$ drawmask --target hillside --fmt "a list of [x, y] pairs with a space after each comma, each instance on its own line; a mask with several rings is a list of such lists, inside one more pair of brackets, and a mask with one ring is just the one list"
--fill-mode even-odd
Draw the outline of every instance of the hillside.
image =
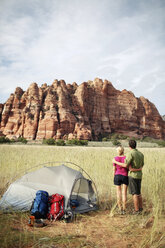
[[59, 81], [55, 80], [50, 86], [43, 84], [40, 88], [36, 83], [32, 83], [25, 92], [20, 87], [16, 88], [15, 93], [10, 95], [9, 99], [4, 104], [0, 104], [0, 133], [10, 138], [15, 138], [21, 136], [30, 140], [40, 140], [45, 138], [66, 139], [78, 138], [79, 139], [96, 140], [109, 134], [114, 132], [136, 137], [141, 137], [148, 136], [161, 139], [165, 139], [165, 124], [153, 103], [143, 97], [138, 98], [131, 92], [126, 90], [120, 91], [114, 88], [111, 82], [105, 80], [104, 83], [101, 79], [97, 78], [93, 81], [84, 82], [80, 86], [75, 83], [71, 84], [66, 84], [64, 80]]

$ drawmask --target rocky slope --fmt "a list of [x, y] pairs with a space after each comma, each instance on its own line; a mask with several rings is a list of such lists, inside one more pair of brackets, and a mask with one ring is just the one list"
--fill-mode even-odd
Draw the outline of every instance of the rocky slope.
[[43, 84], [40, 88], [35, 82], [31, 84], [27, 91], [24, 92], [20, 87], [16, 88], [15, 93], [11, 95], [5, 104], [0, 104], [0, 132], [10, 138], [15, 138], [21, 136], [27, 139], [41, 139], [45, 138], [68, 139], [76, 138], [81, 139], [98, 139], [98, 137], [114, 132], [136, 137], [149, 136], [155, 138], [165, 139], [165, 123], [153, 103], [143, 97], [136, 98], [132, 92], [125, 90], [121, 91], [117, 90], [113, 87], [112, 83], [106, 80], [104, 82], [97, 77], [94, 81], [85, 82], [78, 86], [76, 83], [71, 84], [67, 84], [62, 79], [61, 81], [55, 80], [52, 85]]

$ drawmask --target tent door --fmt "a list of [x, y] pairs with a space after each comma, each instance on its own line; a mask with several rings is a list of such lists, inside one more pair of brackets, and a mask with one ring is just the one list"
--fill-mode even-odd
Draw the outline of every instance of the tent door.
[[[70, 200], [70, 206], [75, 209], [74, 210], [78, 212], [83, 212], [88, 211], [93, 209], [91, 209], [96, 203], [96, 197], [94, 191], [92, 187], [92, 183], [91, 181], [84, 178], [81, 178], [76, 180], [71, 193]], [[74, 204], [71, 203], [75, 203], [75, 207]]]

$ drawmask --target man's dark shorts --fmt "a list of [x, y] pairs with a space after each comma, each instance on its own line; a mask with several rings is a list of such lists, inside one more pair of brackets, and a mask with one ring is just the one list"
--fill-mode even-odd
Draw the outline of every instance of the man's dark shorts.
[[136, 195], [140, 195], [141, 193], [141, 179], [134, 179], [136, 178], [129, 177], [129, 193], [133, 195], [136, 194]]
[[122, 184], [128, 185], [128, 176], [119, 175], [115, 175], [114, 178], [114, 184], [120, 186]]

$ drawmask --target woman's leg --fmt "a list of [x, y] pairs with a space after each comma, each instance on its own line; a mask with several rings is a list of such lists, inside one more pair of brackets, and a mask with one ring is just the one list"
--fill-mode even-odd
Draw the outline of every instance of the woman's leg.
[[117, 188], [117, 203], [120, 210], [122, 209], [122, 197], [121, 184], [120, 186], [116, 186]]
[[127, 196], [127, 190], [128, 186], [124, 184], [123, 185], [123, 190], [122, 194], [123, 192], [122, 196], [123, 206], [123, 210], [126, 210]]

